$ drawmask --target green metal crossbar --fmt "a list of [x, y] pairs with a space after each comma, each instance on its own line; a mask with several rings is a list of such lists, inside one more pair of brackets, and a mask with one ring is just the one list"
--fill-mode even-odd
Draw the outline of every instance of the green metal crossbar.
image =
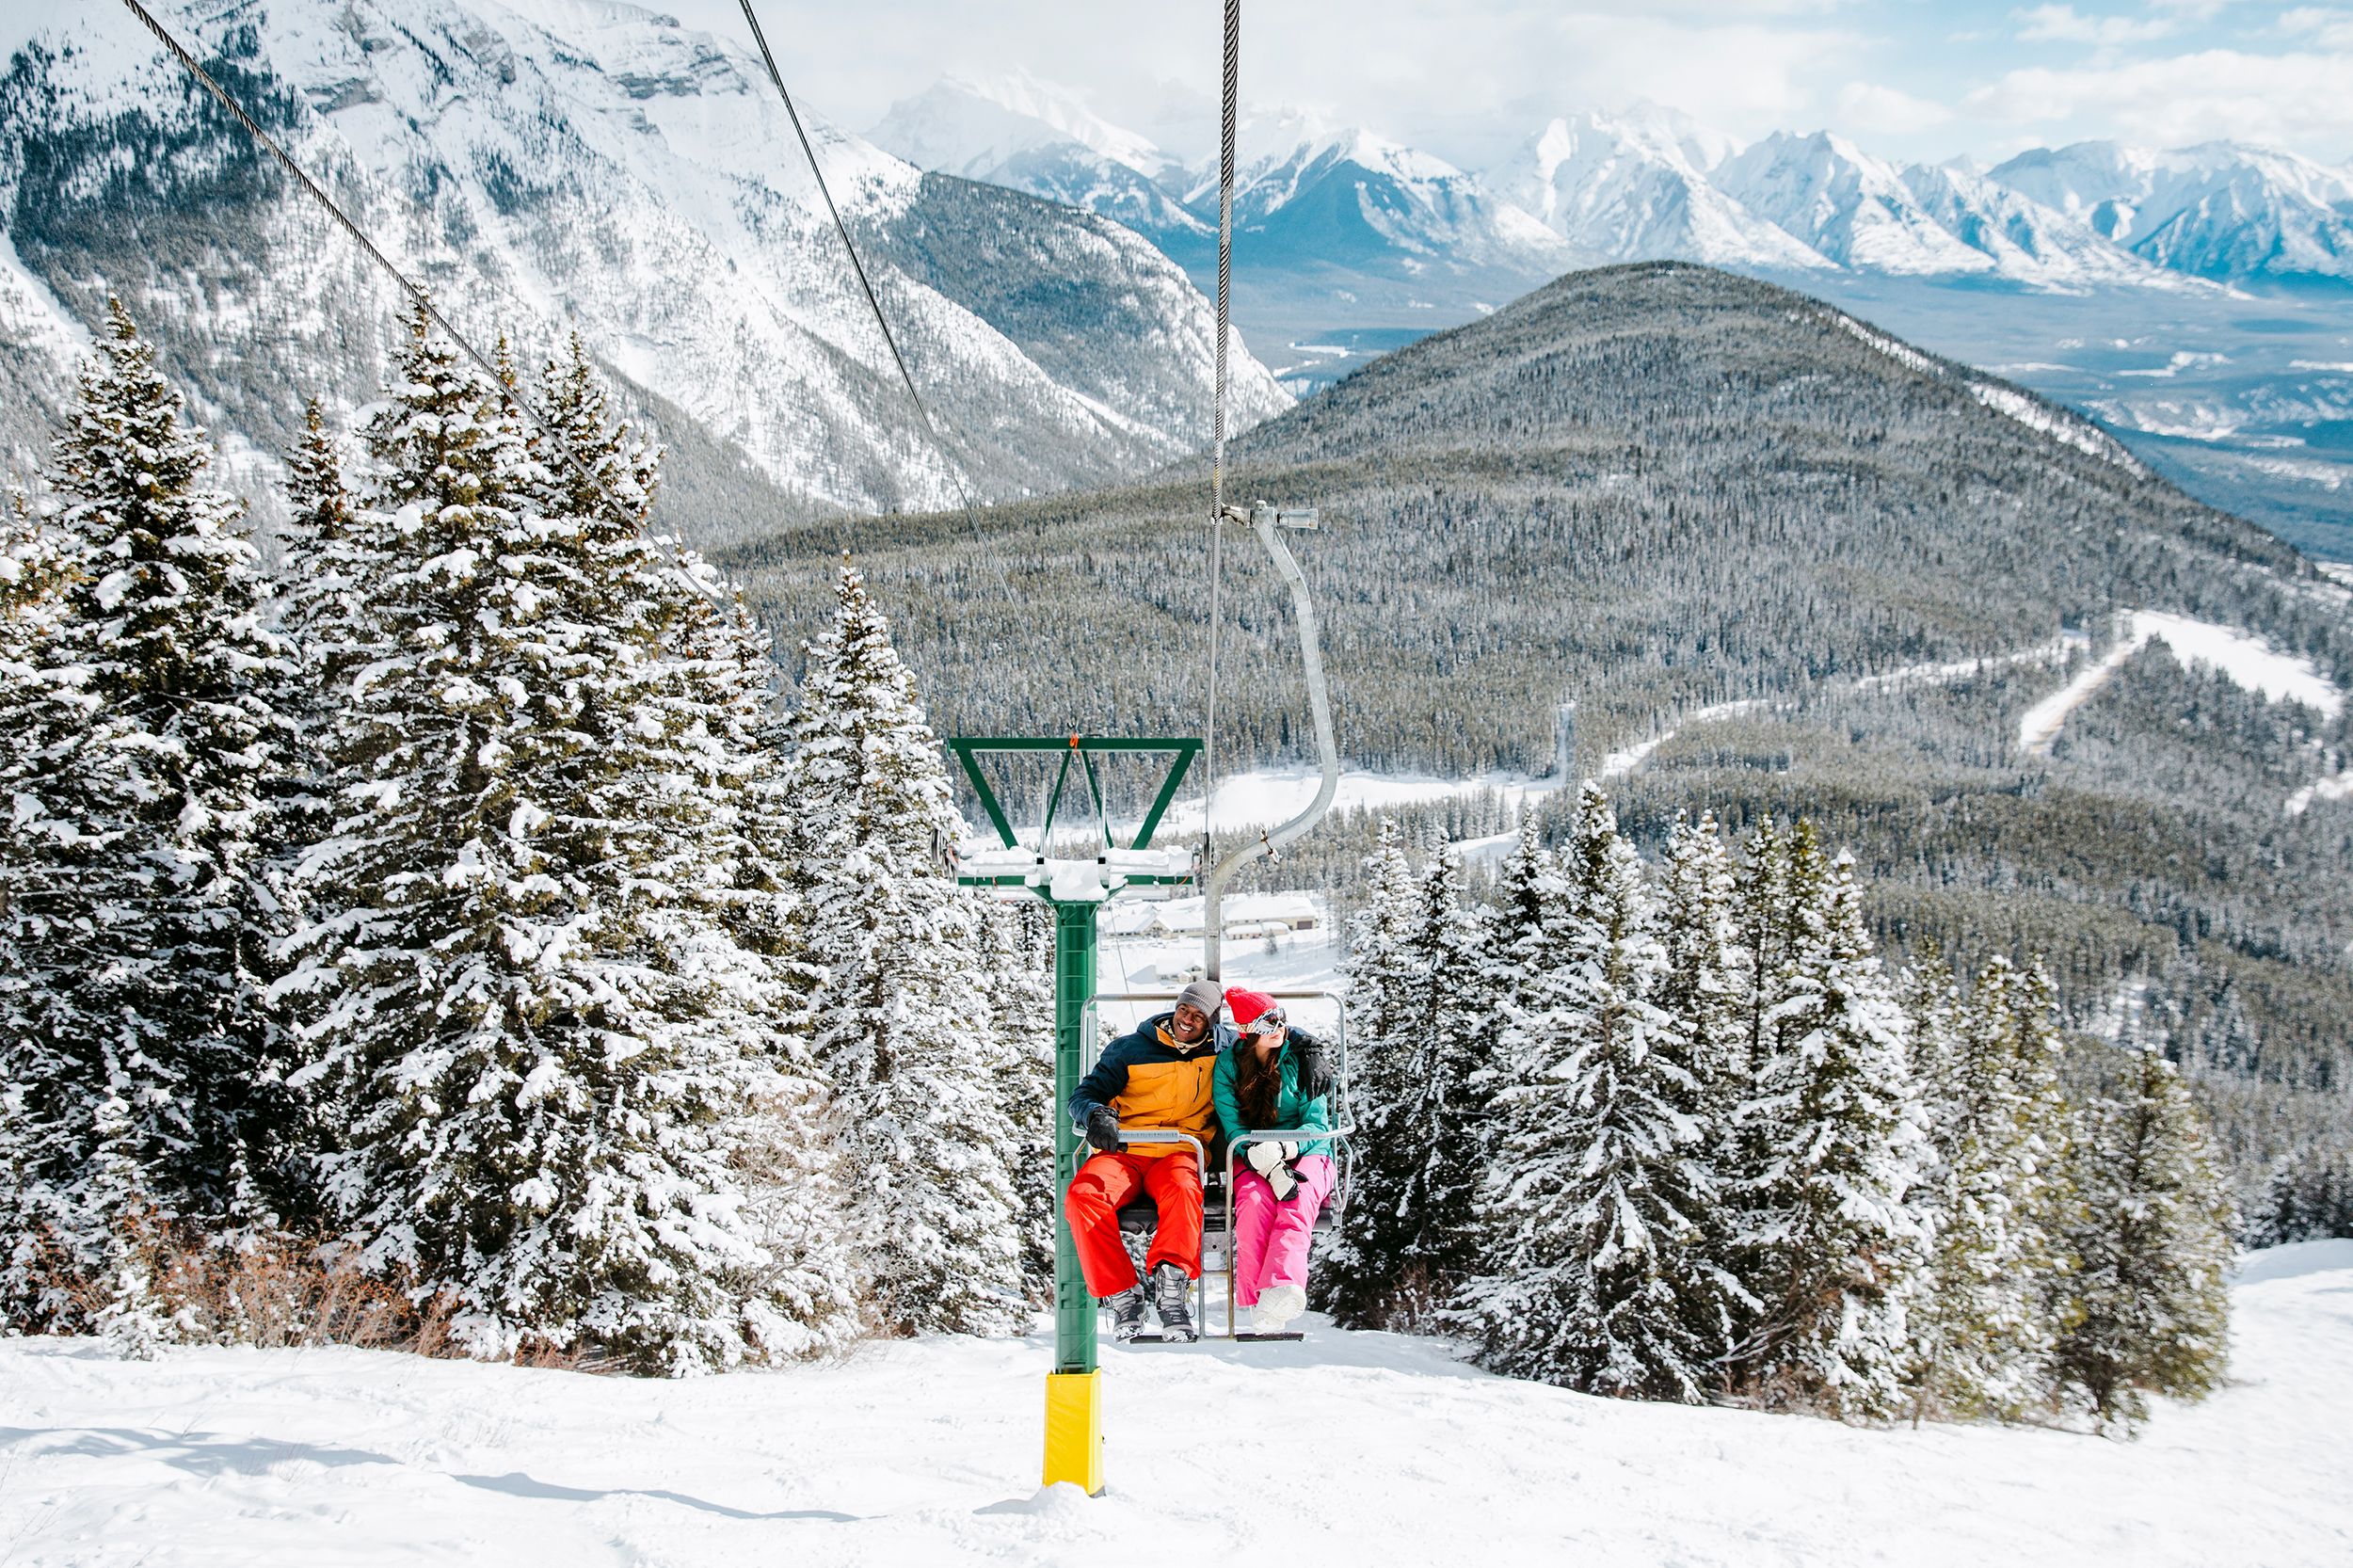
[[[1104, 834], [1106, 847], [1113, 847], [1100, 781], [1092, 759], [1098, 755], [1145, 753], [1172, 754], [1176, 760], [1128, 848], [1144, 850], [1175, 798], [1193, 761], [1205, 744], [1197, 738], [1169, 737], [1121, 738], [1076, 736], [1062, 737], [989, 737], [952, 739], [948, 742], [1005, 848], [1019, 848], [1016, 835], [997, 794], [981, 769], [978, 759], [990, 754], [1060, 752], [1064, 758], [1049, 795], [1040, 840], [1041, 851], [1050, 839], [1052, 825], [1074, 761], [1080, 764]], [[1018, 884], [1019, 878], [989, 877], [968, 879], [984, 885]], [[1138, 883], [1179, 881], [1187, 879], [1137, 876], [1130, 879]]]

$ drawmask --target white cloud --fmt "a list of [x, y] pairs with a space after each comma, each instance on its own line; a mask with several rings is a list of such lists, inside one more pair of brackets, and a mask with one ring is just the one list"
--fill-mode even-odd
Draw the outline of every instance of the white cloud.
[[2353, 54], [2353, 9], [2313, 7], [2304, 7], [2286, 11], [2278, 18], [2279, 30], [2291, 36], [2309, 38], [2319, 47]]
[[[1845, 24], [1854, 0], [1469, 0], [1433, 7], [1425, 0], [1353, 0], [1348, 5], [1245, 5], [1242, 20], [1242, 96], [1252, 102], [1321, 105], [1340, 120], [1411, 142], [1470, 168], [1502, 157], [1553, 115], [1647, 97], [1750, 136], [1823, 114], [1837, 83], [1857, 71], [1866, 42]], [[787, 6], [786, 0], [757, 0], [786, 75], [817, 110], [855, 129], [874, 123], [896, 99], [920, 91], [946, 70], [990, 77], [1018, 69], [1084, 89], [1106, 119], [1131, 123], [1138, 98], [1160, 102], [1171, 83], [1209, 99], [1219, 69], [1218, 8], [1203, 0], [1177, 5], [1074, 8], [1067, 0], [1005, 0], [985, 8], [961, 0], [887, 0], [862, 7]], [[635, 0], [737, 39], [744, 33], [737, 0]]]
[[1841, 129], [1854, 133], [1905, 135], [1929, 130], [1947, 122], [1954, 117], [1947, 106], [1887, 86], [1851, 81], [1838, 91], [1836, 113]]
[[2353, 139], [2353, 56], [2310, 53], [2263, 56], [2218, 48], [2166, 58], [2062, 70], [2035, 68], [2012, 71], [1962, 100], [1967, 112], [1992, 121], [2022, 127], [2076, 122], [2133, 140], [2175, 146], [2217, 138], [2297, 147], [2341, 146]]
[[2178, 24], [2164, 16], [2140, 20], [2117, 16], [2087, 16], [2063, 4], [2047, 4], [2012, 13], [2020, 24], [2019, 40], [2029, 42], [2077, 42], [2110, 48], [2166, 38], [2175, 31]]

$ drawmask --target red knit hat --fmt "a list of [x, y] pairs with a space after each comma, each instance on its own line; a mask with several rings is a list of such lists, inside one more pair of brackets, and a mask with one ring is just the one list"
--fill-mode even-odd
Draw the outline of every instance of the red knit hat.
[[1225, 1005], [1237, 1031], [1244, 1036], [1270, 1032], [1286, 1022], [1283, 1010], [1273, 998], [1263, 992], [1236, 988], [1225, 992]]

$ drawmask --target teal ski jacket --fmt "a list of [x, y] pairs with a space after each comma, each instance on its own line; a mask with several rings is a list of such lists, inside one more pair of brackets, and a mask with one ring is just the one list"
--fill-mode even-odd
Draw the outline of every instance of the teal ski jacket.
[[[1332, 1127], [1329, 1094], [1307, 1097], [1301, 1091], [1299, 1052], [1295, 1044], [1303, 1032], [1293, 1028], [1281, 1051], [1278, 1065], [1280, 1082], [1273, 1128], [1328, 1129]], [[1249, 1048], [1236, 1046], [1221, 1052], [1217, 1058], [1212, 1089], [1218, 1117], [1228, 1140], [1243, 1132], [1260, 1130], [1243, 1126], [1237, 1098], [1237, 1064], [1241, 1052]], [[1330, 1154], [1330, 1141], [1324, 1139], [1301, 1139], [1300, 1155]]]

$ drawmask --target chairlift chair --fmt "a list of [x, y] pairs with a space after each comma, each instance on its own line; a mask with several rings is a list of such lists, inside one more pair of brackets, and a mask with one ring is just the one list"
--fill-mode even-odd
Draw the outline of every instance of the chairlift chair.
[[[1337, 1019], [1333, 1032], [1334, 1083], [1329, 1093], [1336, 1113], [1336, 1125], [1329, 1129], [1269, 1128], [1225, 1140], [1225, 1160], [1213, 1166], [1200, 1139], [1167, 1128], [1120, 1128], [1123, 1141], [1138, 1144], [1180, 1144], [1192, 1146], [1204, 1182], [1202, 1269], [1193, 1285], [1195, 1315], [1202, 1337], [1240, 1342], [1299, 1341], [1305, 1335], [1297, 1330], [1263, 1334], [1240, 1328], [1235, 1271], [1234, 1221], [1237, 1160], [1244, 1145], [1259, 1142], [1319, 1139], [1331, 1142], [1337, 1173], [1330, 1200], [1320, 1210], [1313, 1228], [1318, 1237], [1337, 1230], [1350, 1192], [1352, 1116], [1348, 1095], [1348, 1029], [1345, 996], [1327, 990], [1277, 990], [1267, 993], [1279, 1001], [1322, 1001], [1331, 1003]], [[1158, 1226], [1157, 1202], [1141, 1191], [1116, 1212], [1123, 1235], [1148, 1236]], [[1222, 1275], [1225, 1283], [1224, 1330], [1212, 1333], [1208, 1306], [1210, 1276]], [[1176, 992], [1098, 993], [1096, 1001], [1175, 1004]], [[1089, 1027], [1088, 1068], [1099, 1048], [1099, 1029]]]

